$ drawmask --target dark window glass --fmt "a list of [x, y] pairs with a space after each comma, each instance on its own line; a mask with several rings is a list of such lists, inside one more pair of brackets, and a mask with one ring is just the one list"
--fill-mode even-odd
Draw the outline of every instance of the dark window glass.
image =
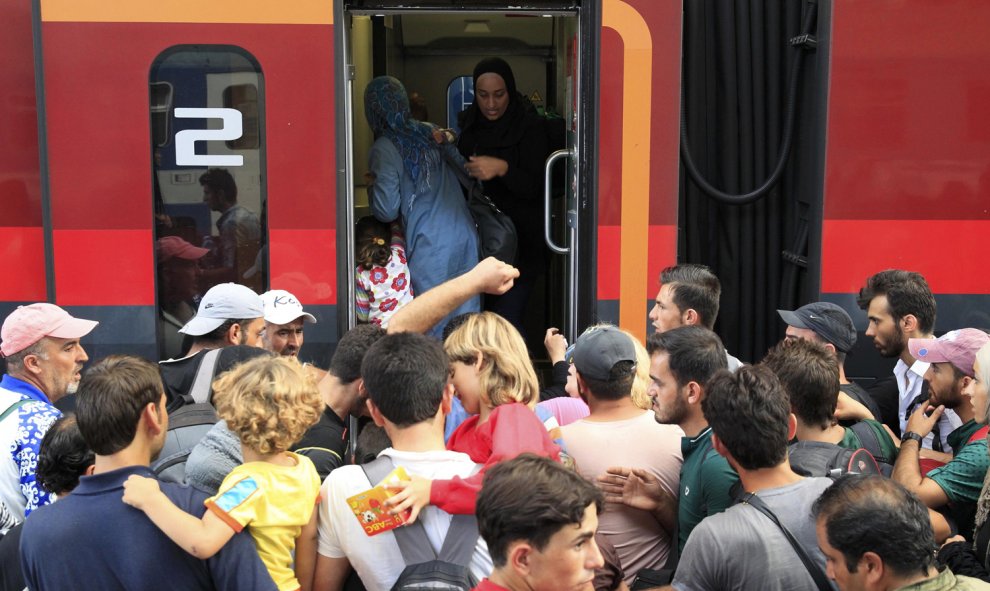
[[164, 358], [183, 356], [188, 345], [177, 331], [195, 314], [201, 296], [212, 286], [224, 282], [242, 283], [260, 293], [268, 288], [266, 201], [263, 124], [264, 112], [264, 88], [262, 72], [255, 59], [240, 48], [204, 45], [175, 47], [165, 51], [155, 60], [150, 73], [150, 106], [157, 285], [160, 355]]

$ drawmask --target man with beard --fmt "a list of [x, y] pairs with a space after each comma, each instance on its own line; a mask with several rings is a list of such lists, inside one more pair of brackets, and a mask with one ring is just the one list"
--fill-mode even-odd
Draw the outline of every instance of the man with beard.
[[[974, 365], [976, 352], [990, 341], [990, 336], [978, 329], [966, 328], [947, 333], [938, 339], [910, 339], [908, 343], [909, 350], [914, 357], [929, 364], [924, 378], [929, 387], [930, 400], [913, 412], [909, 419], [892, 477], [918, 496], [929, 507], [936, 510], [949, 505], [948, 515], [955, 521], [958, 533], [968, 536], [973, 530], [973, 519], [990, 461], [987, 454], [986, 427], [981, 427], [974, 419], [975, 411], [968, 398], [962, 392], [974, 378]], [[945, 409], [953, 409], [963, 424], [947, 435], [954, 454], [951, 461], [922, 475], [918, 460], [920, 441], [931, 429]]]
[[[173, 412], [182, 406], [193, 402], [190, 392], [201, 365], [209, 351], [233, 345], [263, 346], [261, 341], [265, 328], [263, 303], [260, 296], [246, 286], [232, 283], [225, 283], [213, 287], [207, 291], [200, 303], [197, 314], [178, 331], [194, 338], [186, 358], [161, 361], [159, 365], [167, 396], [168, 409]], [[210, 357], [215, 364], [216, 357]]]
[[[262, 347], [278, 355], [298, 357], [304, 342], [304, 324], [314, 324], [318, 321], [312, 314], [305, 312], [302, 305], [292, 293], [284, 290], [271, 290], [261, 295], [264, 306], [265, 329], [262, 336]], [[307, 373], [317, 381], [323, 380], [327, 372], [309, 363], [303, 363]]]
[[41, 440], [48, 429], [62, 413], [52, 405], [77, 389], [82, 368], [88, 357], [79, 339], [89, 333], [98, 322], [74, 318], [61, 308], [48, 302], [19, 307], [7, 317], [0, 329], [0, 352], [6, 358], [8, 371], [0, 383], [0, 500], [0, 535], [19, 522], [34, 510], [53, 501], [55, 496], [38, 486], [35, 473]]
[[262, 340], [264, 348], [278, 355], [291, 356], [298, 356], [304, 341], [304, 323], [317, 323], [315, 316], [304, 311], [302, 306], [294, 295], [284, 290], [271, 290], [261, 295], [264, 306], [265, 329]]
[[683, 549], [692, 530], [705, 517], [722, 511], [732, 504], [730, 490], [739, 480], [724, 458], [712, 448], [710, 428], [702, 412], [701, 403], [705, 396], [705, 385], [714, 374], [727, 368], [725, 352], [718, 335], [700, 326], [684, 326], [650, 336], [646, 344], [651, 360], [650, 374], [652, 382], [649, 390], [657, 423], [678, 425], [684, 433], [681, 443], [683, 457], [678, 498], [674, 498], [661, 488], [657, 479], [645, 471], [624, 467], [610, 468], [607, 475], [599, 478], [608, 502], [619, 502], [651, 511], [656, 514], [677, 512], [679, 551]]
[[[168, 424], [163, 387], [156, 365], [135, 357], [115, 356], [97, 363], [83, 377], [76, 411], [79, 430], [96, 455], [94, 475], [82, 477], [73, 493], [39, 510], [24, 525], [21, 548], [25, 579], [30, 589], [70, 589], [110, 591], [171, 588], [189, 590], [237, 589], [274, 591], [276, 587], [256, 551], [249, 533], [236, 534], [215, 556], [203, 562], [171, 542], [145, 515], [124, 504], [121, 499], [123, 482], [132, 474], [156, 478], [147, 465], [162, 449]], [[204, 513], [207, 495], [193, 488], [162, 482], [160, 490], [182, 509], [198, 517]], [[52, 551], [66, 548], [53, 560]]]
[[[881, 357], [898, 359], [893, 371], [897, 389], [897, 424], [892, 426], [885, 415], [885, 421], [897, 433], [904, 433], [909, 415], [917, 405], [929, 399], [924, 379], [929, 363], [913, 358], [907, 346], [908, 338], [932, 338], [936, 316], [936, 302], [925, 278], [918, 273], [899, 270], [885, 270], [870, 277], [856, 299], [859, 307], [867, 312], [869, 322], [866, 335], [872, 338]], [[943, 414], [937, 426], [938, 440], [930, 433], [922, 443], [922, 447], [944, 453], [935, 459], [947, 462], [951, 448], [947, 440], [948, 434], [961, 425], [959, 417], [950, 410]], [[883, 405], [882, 395], [878, 401]]]

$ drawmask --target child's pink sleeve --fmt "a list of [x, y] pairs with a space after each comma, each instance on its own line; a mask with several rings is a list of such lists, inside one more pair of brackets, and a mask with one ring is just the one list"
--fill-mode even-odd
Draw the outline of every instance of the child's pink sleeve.
[[478, 473], [466, 478], [455, 477], [449, 480], [433, 480], [431, 487], [430, 503], [448, 513], [455, 514], [474, 514], [477, 496], [480, 491], [484, 474], [488, 468], [503, 460], [507, 460], [528, 452], [560, 461], [559, 448], [549, 437], [545, 427], [532, 410], [521, 404], [508, 404], [496, 408], [489, 419], [491, 434], [491, 454]]

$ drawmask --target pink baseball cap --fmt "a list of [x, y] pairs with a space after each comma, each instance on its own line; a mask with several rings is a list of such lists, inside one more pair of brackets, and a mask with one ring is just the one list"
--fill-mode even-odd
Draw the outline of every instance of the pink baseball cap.
[[986, 344], [990, 341], [990, 335], [981, 330], [970, 328], [965, 328], [946, 333], [937, 339], [909, 339], [908, 345], [911, 355], [918, 360], [931, 363], [948, 362], [968, 376], [973, 377], [976, 353]]
[[178, 258], [186, 260], [197, 260], [209, 253], [209, 249], [197, 247], [185, 240], [177, 236], [167, 236], [157, 240], [156, 244], [159, 263], [165, 262], [173, 258]]
[[80, 338], [91, 332], [99, 322], [75, 318], [59, 306], [48, 303], [35, 303], [24, 306], [20, 306], [6, 318], [0, 330], [0, 353], [6, 357], [17, 353], [36, 343], [45, 337], [72, 339]]

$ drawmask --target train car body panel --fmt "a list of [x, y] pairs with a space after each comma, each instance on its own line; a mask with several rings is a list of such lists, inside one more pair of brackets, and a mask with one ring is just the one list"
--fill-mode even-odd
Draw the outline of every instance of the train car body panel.
[[681, 3], [664, 2], [605, 0], [602, 11], [600, 90], [597, 279], [599, 316], [625, 327], [644, 340], [647, 330], [643, 300], [651, 303], [659, 287], [657, 281], [661, 268], [676, 263], [677, 233], [678, 153], [680, 105]]
[[47, 299], [45, 247], [38, 141], [38, 127], [35, 85], [35, 68], [31, 4], [26, 2], [7, 2], [0, 5], [0, 18], [4, 23], [4, 33], [0, 38], [0, 55], [4, 55], [4, 65], [0, 70], [0, 87], [3, 99], [0, 111], [0, 190], [0, 273], [5, 279], [0, 285], [0, 314], [6, 315], [18, 304]]
[[[332, 12], [325, 3], [300, 3], [291, 14], [273, 10], [267, 2], [222, 3], [223, 7], [183, 2], [166, 2], [138, 7], [126, 2], [42, 2], [40, 22], [44, 99], [46, 174], [51, 215], [50, 242], [53, 258], [53, 302], [69, 307], [88, 307], [90, 315], [105, 323], [95, 339], [110, 350], [133, 350], [157, 358], [154, 326], [143, 325], [156, 315], [151, 139], [149, 113], [149, 72], [158, 57], [169, 48], [234, 46], [256, 58], [264, 79], [262, 152], [267, 160], [259, 176], [268, 196], [267, 227], [271, 244], [269, 251], [271, 285], [293, 291], [305, 303], [323, 309], [321, 317], [331, 329], [335, 326], [336, 284], [336, 236], [334, 175], [333, 54]], [[114, 316], [146, 307], [152, 312], [133, 315], [134, 321], [123, 325], [110, 321]], [[329, 335], [321, 341], [333, 343], [337, 335]]]
[[[292, 290], [322, 321], [306, 334], [313, 360], [325, 365], [339, 334], [352, 323], [339, 307], [347, 303], [348, 247], [353, 235], [340, 213], [355, 205], [338, 193], [342, 174], [351, 183], [363, 173], [364, 154], [341, 154], [347, 125], [363, 121], [358, 88], [351, 122], [340, 121], [341, 83], [352, 64], [336, 45], [351, 22], [334, 19], [370, 4], [304, 0], [284, 6], [254, 0], [201, 3], [179, 0], [154, 3], [36, 0], [33, 5], [6, 3], [0, 10], [9, 29], [0, 44], [8, 58], [0, 74], [2, 98], [0, 164], [0, 268], [9, 279], [0, 286], [0, 314], [22, 303], [47, 299], [104, 323], [87, 341], [96, 354], [132, 352], [155, 358], [159, 353], [155, 183], [170, 182], [181, 197], [175, 211], [203, 209], [197, 178], [206, 168], [178, 165], [174, 143], [164, 142], [157, 160], [150, 75], [170, 52], [233, 47], [257, 65], [259, 145], [244, 157], [257, 163], [244, 191], [265, 208], [265, 286]], [[853, 298], [866, 276], [887, 267], [908, 267], [927, 276], [940, 304], [938, 332], [966, 325], [990, 325], [985, 308], [990, 281], [978, 272], [979, 253], [969, 245], [990, 225], [990, 120], [982, 114], [990, 92], [990, 76], [984, 67], [990, 46], [983, 32], [990, 23], [990, 6], [977, 0], [952, 0], [935, 6], [925, 2], [832, 0], [821, 4], [828, 64], [825, 99], [822, 219], [809, 266], [820, 279], [820, 297], [841, 303], [860, 320]], [[601, 320], [616, 322], [643, 338], [660, 268], [678, 261], [679, 126], [683, 4], [679, 1], [538, 2], [529, 7], [462, 4], [457, 10], [419, 10], [381, 0], [392, 12], [416, 15], [472, 13], [535, 17], [542, 11], [595, 19], [595, 33], [583, 29], [545, 55], [568, 64], [557, 73], [557, 86], [595, 88], [579, 126], [597, 142], [578, 156], [595, 173], [571, 178], [584, 198], [576, 215], [589, 225], [581, 235], [578, 292], [590, 304], [581, 308], [580, 327]], [[189, 97], [216, 102], [217, 90], [174, 88], [175, 108]], [[172, 118], [168, 133], [213, 127]], [[177, 86], [184, 74], [162, 65], [161, 82]], [[441, 49], [418, 48], [419, 56], [447, 58]], [[217, 221], [207, 210], [199, 222], [208, 228]], [[595, 69], [579, 69], [581, 61], [594, 60]]]
[[869, 276], [888, 267], [918, 271], [926, 277], [938, 301], [937, 333], [968, 326], [990, 327], [986, 296], [990, 291], [990, 276], [982, 272], [983, 248], [975, 246], [990, 227], [990, 119], [984, 110], [990, 99], [990, 72], [986, 68], [990, 44], [985, 32], [990, 24], [990, 4], [963, 0], [935, 3], [884, 0], [866, 3], [849, 0], [834, 0], [832, 7], [822, 242], [821, 296], [848, 308], [863, 330], [866, 316], [857, 307], [853, 297]]

